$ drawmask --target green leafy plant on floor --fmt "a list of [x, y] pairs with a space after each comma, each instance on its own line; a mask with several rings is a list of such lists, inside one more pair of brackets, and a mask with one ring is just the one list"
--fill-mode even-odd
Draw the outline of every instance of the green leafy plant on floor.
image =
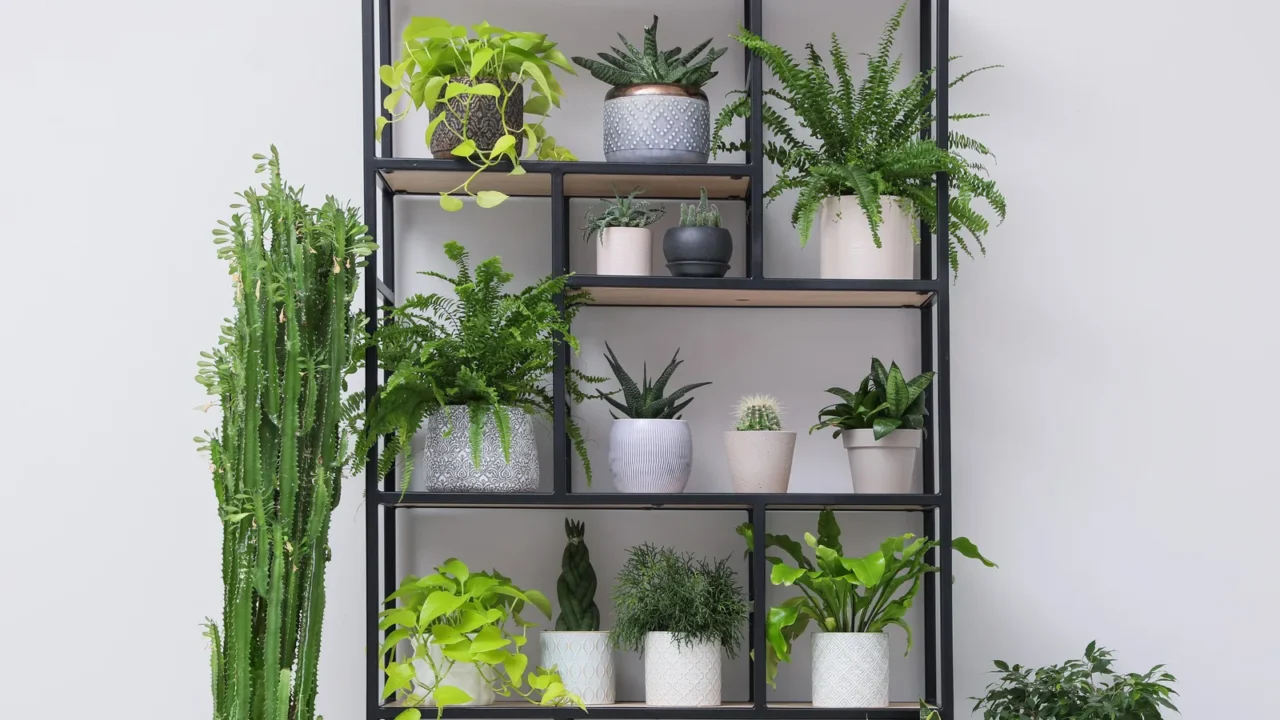
[[872, 372], [862, 380], [857, 391], [853, 393], [838, 387], [829, 388], [827, 392], [837, 396], [841, 402], [825, 407], [819, 412], [819, 422], [809, 429], [810, 434], [817, 430], [834, 428], [833, 438], [838, 438], [844, 430], [873, 429], [875, 439], [880, 440], [899, 428], [912, 429], [924, 429], [924, 419], [927, 415], [925, 390], [935, 377], [935, 372], [925, 372], [907, 382], [895, 362], [886, 372], [881, 360], [872, 358]]
[[717, 228], [721, 227], [721, 217], [717, 205], [709, 203], [706, 187], [701, 187], [700, 192], [700, 199], [698, 203], [681, 204], [680, 227], [710, 227]]
[[575, 56], [573, 62], [588, 70], [593, 77], [614, 87], [648, 84], [667, 84], [699, 89], [718, 74], [711, 69], [714, 62], [726, 52], [727, 48], [711, 49], [701, 59], [697, 59], [699, 54], [710, 45], [713, 39], [708, 39], [682, 55], [682, 49], [678, 47], [663, 51], [658, 50], [656, 37], [658, 18], [655, 14], [652, 24], [644, 29], [643, 53], [619, 33], [618, 35], [626, 50], [611, 47], [612, 54], [602, 52], [597, 54], [600, 60], [591, 59]]
[[977, 700], [974, 711], [982, 710], [984, 720], [1052, 720], [1060, 718], [1075, 720], [1159, 720], [1165, 710], [1177, 711], [1171, 699], [1177, 694], [1170, 686], [1177, 680], [1159, 664], [1144, 674], [1114, 672], [1112, 652], [1092, 642], [1086, 648], [1082, 659], [1073, 659], [1059, 665], [1033, 669], [1000, 661], [994, 662], [999, 679], [988, 687], [985, 695]]
[[[402, 35], [403, 51], [397, 64], [381, 66], [378, 77], [391, 89], [383, 104], [390, 118], [380, 115], [375, 123], [379, 139], [386, 125], [406, 118], [410, 110], [397, 110], [407, 96], [415, 109], [439, 110], [425, 130], [428, 145], [436, 132], [453, 133], [461, 143], [451, 153], [470, 162], [477, 169], [460, 184], [440, 197], [441, 208], [451, 212], [463, 208], [455, 193], [471, 194], [470, 183], [481, 173], [506, 160], [512, 164], [511, 175], [524, 174], [517, 151], [517, 137], [524, 135], [524, 159], [535, 155], [542, 160], [576, 161], [574, 155], [547, 134], [543, 124], [552, 107], [559, 108], [563, 91], [551, 67], [577, 74], [572, 64], [543, 33], [509, 31], [484, 22], [470, 26], [455, 25], [436, 17], [412, 17]], [[491, 148], [479, 148], [468, 132], [471, 111], [480, 98], [494, 98], [504, 133]], [[516, 127], [507, 126], [508, 108], [517, 87], [521, 87], [531, 81], [533, 94], [523, 105], [521, 116], [533, 116]], [[479, 206], [493, 208], [508, 197], [501, 192], [491, 190], [474, 193]]]
[[[931, 232], [937, 232], [938, 214], [935, 177], [945, 171], [952, 194], [949, 203], [949, 263], [954, 274], [959, 269], [959, 251], [973, 257], [966, 235], [985, 253], [983, 241], [991, 222], [973, 206], [977, 199], [984, 200], [1002, 222], [1006, 215], [1006, 201], [980, 160], [985, 156], [995, 158], [985, 145], [962, 133], [948, 132], [950, 150], [939, 149], [933, 140], [920, 137], [933, 126], [936, 89], [930, 85], [934, 70], [918, 73], [896, 91], [893, 87], [901, 72], [901, 57], [892, 57], [893, 44], [906, 7], [905, 1], [888, 22], [876, 52], [869, 56], [865, 80], [855, 85], [850, 72], [848, 59], [837, 37], [832, 34], [830, 60], [833, 75], [812, 44], [806, 45], [806, 58], [800, 62], [784, 49], [744, 29], [735, 38], [757, 55], [778, 79], [779, 89], [765, 89], [766, 95], [788, 111], [812, 139], [803, 141], [787, 116], [766, 101], [761, 115], [764, 126], [774, 137], [764, 145], [763, 155], [778, 168], [777, 179], [764, 195], [771, 200], [790, 190], [799, 190], [790, 221], [799, 230], [802, 247], [809, 239], [815, 216], [826, 197], [855, 196], [871, 229], [876, 246], [880, 247], [881, 196], [896, 197], [909, 216], [924, 221]], [[742, 94], [721, 110], [713, 134], [713, 146], [718, 153], [749, 150], [747, 142], [725, 142], [722, 135], [735, 119], [750, 116], [749, 98]], [[976, 72], [998, 66], [989, 66], [962, 73], [948, 84], [952, 89]], [[978, 114], [952, 114], [949, 120], [956, 122], [983, 116]]]
[[314, 718], [321, 631], [326, 602], [325, 584], [330, 516], [339, 501], [343, 471], [350, 456], [348, 437], [340, 420], [344, 378], [360, 368], [365, 340], [363, 317], [350, 311], [364, 258], [375, 250], [357, 211], [328, 197], [321, 207], [310, 206], [282, 179], [275, 147], [269, 156], [255, 155], [269, 179], [261, 188], [240, 192], [235, 213], [214, 232], [219, 258], [227, 261], [234, 291], [234, 315], [224, 323], [216, 348], [202, 354], [197, 378], [222, 414], [219, 428], [196, 440], [208, 454], [222, 528], [223, 609], [220, 621], [208, 620], [206, 634], [211, 644], [213, 715], [217, 720], [310, 720]]
[[695, 558], [690, 554], [646, 543], [631, 549], [614, 585], [615, 626], [611, 632], [611, 642], [620, 649], [643, 652], [646, 634], [650, 632], [671, 632], [678, 645], [700, 642], [718, 643], [731, 658], [735, 656], [741, 641], [742, 629], [748, 614], [748, 603], [726, 558], [712, 562]]
[[615, 192], [615, 200], [600, 199], [605, 205], [603, 210], [589, 209], [585, 216], [585, 224], [583, 228], [583, 240], [588, 242], [593, 234], [602, 233], [605, 229], [616, 227], [639, 228], [647, 227], [658, 221], [665, 213], [665, 208], [661, 206], [651, 207], [648, 201], [636, 199], [639, 194], [643, 193], [643, 189], [636, 187], [625, 198]]
[[[566, 292], [568, 276], [548, 277], [512, 295], [503, 289], [515, 276], [503, 269], [500, 256], [486, 259], [471, 270], [467, 251], [457, 242], [447, 242], [444, 250], [457, 269], [453, 277], [434, 271], [421, 273], [450, 284], [454, 295], [415, 295], [390, 311], [388, 320], [375, 334], [380, 363], [390, 374], [382, 390], [373, 399], [355, 453], [362, 456], [380, 437], [390, 435], [381, 457], [379, 474], [392, 473], [398, 458], [402, 465], [402, 487], [407, 489], [414, 461], [405, 448], [429, 415], [447, 406], [469, 407], [469, 441], [474, 464], [480, 466], [484, 423], [492, 415], [498, 430], [505, 460], [510, 463], [510, 407], [549, 419], [554, 416], [555, 400], [547, 386], [561, 342], [578, 352], [578, 341], [570, 332], [571, 322], [590, 296], [583, 292]], [[570, 368], [566, 387], [575, 403], [587, 399], [578, 382], [600, 383], [605, 380]], [[566, 427], [590, 482], [591, 468], [581, 430], [570, 415]], [[352, 415], [359, 416], [358, 404], [351, 403]], [[563, 312], [556, 302], [564, 294]]]
[[[767, 533], [764, 547], [780, 550], [787, 556], [765, 555], [771, 567], [770, 578], [773, 585], [797, 588], [802, 593], [770, 609], [766, 621], [767, 658], [766, 677], [773, 685], [779, 661], [790, 662], [791, 645], [808, 627], [812, 620], [816, 632], [883, 632], [892, 624], [906, 631], [908, 653], [912, 646], [912, 633], [906, 617], [925, 575], [939, 570], [927, 562], [928, 552], [939, 546], [938, 542], [908, 534], [885, 539], [877, 550], [863, 557], [845, 557], [840, 539], [841, 531], [832, 510], [825, 509], [819, 513], [817, 536], [805, 532], [804, 544], [812, 550], [815, 559], [810, 560], [800, 543], [785, 535]], [[952, 541], [953, 549], [990, 567], [995, 567], [968, 538], [958, 537]], [[749, 554], [755, 544], [751, 523], [743, 523], [736, 531], [746, 539]]]
[[736, 419], [735, 428], [739, 431], [778, 431], [782, 430], [781, 415], [781, 406], [775, 398], [765, 395], [755, 395], [744, 397], [739, 403], [735, 412]]
[[583, 522], [565, 519], [565, 529], [568, 541], [562, 555], [562, 571], [557, 581], [557, 593], [560, 609], [556, 622], [556, 631], [594, 632], [600, 629], [599, 609], [595, 601], [597, 579], [585, 540], [585, 526]]
[[[528, 640], [528, 628], [537, 625], [520, 615], [530, 605], [550, 619], [550, 602], [539, 590], [523, 590], [497, 571], [472, 573], [462, 561], [450, 558], [428, 577], [405, 577], [399, 588], [386, 599], [387, 609], [380, 613], [380, 630], [390, 631], [379, 651], [381, 666], [386, 675], [382, 699], [403, 692], [403, 705], [420, 705], [430, 696], [440, 718], [447, 706], [467, 703], [473, 699], [464, 689], [445, 683], [456, 663], [472, 664], [495, 693], [503, 697], [516, 696], [542, 706], [572, 704], [582, 707], [581, 699], [566, 689], [557, 671], [539, 668], [529, 672], [529, 659], [523, 650]], [[420, 720], [421, 711], [411, 706], [396, 716], [398, 720]], [[406, 640], [414, 650], [410, 656], [397, 660], [393, 651]]]
[[[680, 414], [695, 398], [686, 399], [682, 402], [676, 402], [693, 390], [712, 383], [709, 381], [689, 384], [668, 395], [665, 394], [666, 386], [674, 372], [684, 361], [678, 360], [678, 348], [669, 364], [652, 384], [647, 376], [647, 363], [642, 373], [642, 384], [638, 386], [622, 366], [610, 347], [606, 344], [606, 359], [621, 387], [624, 401], [620, 402], [612, 397], [617, 391], [608, 394], [598, 389], [595, 397], [604, 400], [628, 418], [633, 419], [680, 419]], [[611, 411], [612, 418], [619, 418]]]

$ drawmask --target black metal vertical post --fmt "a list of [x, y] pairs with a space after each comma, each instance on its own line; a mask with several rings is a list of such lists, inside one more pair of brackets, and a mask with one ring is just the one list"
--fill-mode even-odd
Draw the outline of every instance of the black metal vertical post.
[[[390, 65], [392, 61], [391, 26], [391, 0], [379, 0], [378, 20], [379, 24], [379, 65]], [[394, 157], [394, 126], [386, 126], [384, 130], [381, 143], [382, 156], [387, 158]], [[374, 80], [380, 89], [378, 107], [372, 110], [376, 113], [382, 108], [382, 104], [391, 92], [391, 88]], [[384, 272], [383, 277], [388, 286], [394, 289], [394, 275]], [[392, 234], [386, 237], [393, 238]]]
[[[377, 450], [376, 446], [370, 450], [365, 470], [366, 616], [366, 641], [366, 720], [376, 720], [379, 711], [380, 679], [377, 649], [380, 645], [378, 623], [380, 598], [379, 577], [379, 515], [381, 508], [376, 501], [378, 489]], [[376, 48], [374, 0], [362, 0], [363, 100], [364, 117], [362, 147], [364, 190], [364, 220], [373, 239], [377, 240], [377, 212], [378, 194], [375, 163], [375, 121], [379, 104], [374, 63]], [[378, 274], [378, 255], [376, 251], [369, 257], [363, 279], [364, 305], [368, 318], [367, 330], [371, 333], [376, 330], [379, 315]], [[367, 399], [378, 385], [376, 348], [371, 344], [366, 350], [364, 379]]]
[[[382, 246], [379, 251], [382, 257], [381, 277], [385, 285], [394, 291], [396, 286], [394, 193], [388, 189], [384, 189], [381, 194]], [[397, 571], [397, 511], [392, 508], [383, 509], [382, 549], [383, 597], [389, 596], [396, 588], [398, 582]], [[391, 0], [378, 0], [378, 49], [380, 65], [391, 65]], [[381, 140], [381, 156], [394, 157], [394, 130], [390, 127], [386, 127]], [[383, 488], [387, 491], [395, 491], [397, 483], [397, 473], [394, 469], [383, 480]], [[379, 108], [391, 89], [381, 83], [377, 83], [379, 89]], [[382, 382], [386, 382], [390, 373], [383, 371]]]
[[[564, 495], [572, 491], [571, 442], [567, 431], [568, 407], [567, 376], [570, 364], [570, 348], [566, 343], [558, 342], [553, 367], [553, 398], [555, 404], [553, 422], [553, 494]], [[561, 275], [569, 272], [569, 256], [570, 246], [568, 217], [569, 213], [569, 198], [565, 196], [563, 172], [556, 170], [551, 175], [552, 234], [552, 275]], [[563, 297], [558, 301], [563, 311]]]
[[[935, 574], [926, 574], [924, 581], [924, 616], [925, 700], [930, 703], [937, 703], [938, 645], [937, 640], [937, 582]], [[920, 0], [919, 31], [919, 71], [926, 72], [933, 66], [933, 31], [932, 0]], [[920, 337], [921, 373], [934, 369], [934, 307], [931, 302], [920, 310]], [[937, 438], [937, 431], [931, 428], [923, 445], [923, 480], [922, 491], [927, 494], [937, 492], [934, 444]], [[927, 280], [936, 278], [932, 244], [927, 241], [920, 244], [920, 278]], [[936, 510], [926, 510], [923, 514], [923, 533], [926, 538], [936, 539]], [[934, 419], [933, 388], [926, 390], [926, 410], [931, 423]], [[923, 220], [920, 224], [920, 237], [928, 239], [929, 231]], [[936, 564], [936, 552], [931, 551], [930, 564]], [[921, 136], [926, 139], [931, 135], [926, 127]], [[923, 91], [928, 93], [932, 86], [929, 82]]]
[[[763, 183], [764, 163], [763, 149], [764, 139], [762, 114], [763, 96], [763, 70], [761, 58], [749, 50], [745, 50], [748, 90], [750, 101], [750, 114], [746, 123], [745, 136], [750, 145], [747, 161], [750, 165], [749, 174], [750, 183], [747, 212], [747, 238], [746, 245], [747, 265], [746, 276], [752, 278], [764, 278], [764, 249], [763, 245], [764, 217]], [[744, 0], [745, 27], [757, 35], [763, 35], [763, 0]]]
[[749, 627], [749, 648], [754, 658], [750, 665], [751, 683], [751, 699], [756, 710], [764, 710], [767, 706], [767, 667], [766, 622], [769, 609], [767, 599], [767, 564], [766, 559], [767, 507], [763, 500], [757, 500], [748, 511], [753, 533], [752, 551], [749, 559], [752, 608]]
[[[946, 173], [939, 172], [936, 183], [937, 211], [936, 256], [939, 276], [937, 303], [937, 362], [939, 381], [935, 381], [937, 444], [938, 491], [943, 496], [939, 506], [939, 583], [940, 623], [939, 642], [942, 664], [939, 700], [948, 718], [955, 718], [953, 664], [952, 543], [950, 386], [952, 382], [950, 371], [949, 311], [950, 307], [949, 295], [950, 283], [947, 274], [949, 251], [949, 181]], [[937, 0], [936, 33], [935, 37], [937, 65], [936, 78], [936, 143], [941, 148], [948, 148], [949, 20], [949, 0]]]

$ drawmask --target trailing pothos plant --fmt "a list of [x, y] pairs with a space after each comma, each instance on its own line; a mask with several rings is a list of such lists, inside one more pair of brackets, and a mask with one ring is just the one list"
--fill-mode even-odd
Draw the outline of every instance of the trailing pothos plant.
[[[511, 31], [482, 22], [471, 26], [454, 25], [438, 17], [413, 17], [402, 32], [403, 53], [397, 64], [380, 66], [379, 77], [391, 90], [383, 104], [390, 118], [380, 115], [375, 124], [379, 139], [385, 126], [403, 119], [410, 109], [398, 110], [407, 95], [414, 108], [440, 112], [431, 119], [425, 134], [428, 145], [436, 132], [455, 133], [460, 142], [451, 154], [467, 160], [477, 168], [461, 184], [440, 196], [441, 207], [448, 211], [460, 210], [463, 204], [453, 193], [472, 194], [469, 186], [476, 176], [506, 160], [511, 163], [513, 176], [525, 173], [517, 149], [517, 136], [525, 136], [524, 158], [571, 161], [577, 158], [546, 133], [543, 123], [553, 107], [559, 108], [563, 91], [551, 67], [577, 74], [572, 63], [544, 33]], [[472, 98], [494, 97], [504, 132], [492, 148], [479, 148], [467, 132]], [[508, 110], [516, 88], [532, 82], [532, 95], [523, 105], [521, 117], [528, 116], [519, 127], [507, 126]], [[508, 197], [501, 192], [491, 190], [474, 193], [478, 205], [489, 208], [498, 205]], [[464, 98], [464, 102], [451, 102], [456, 98]]]
[[[799, 190], [790, 221], [799, 231], [802, 246], [808, 241], [816, 214], [826, 197], [856, 196], [878, 248], [882, 196], [893, 196], [910, 217], [924, 221], [932, 233], [937, 231], [938, 212], [935, 177], [944, 172], [952, 194], [949, 201], [949, 262], [953, 273], [959, 270], [959, 250], [972, 257], [966, 233], [984, 254], [983, 238], [991, 222], [973, 206], [976, 199], [984, 199], [1002, 222], [1006, 214], [1006, 201], [980, 161], [964, 153], [995, 157], [985, 145], [957, 131], [948, 133], [949, 149], [940, 149], [933, 140], [921, 136], [933, 127], [936, 90], [931, 83], [933, 69], [916, 74], [899, 89], [892, 88], [901, 71], [901, 58], [890, 55], [906, 6], [905, 1], [888, 22], [876, 53], [868, 58], [866, 79], [855, 86], [846, 54], [834, 33], [831, 40], [831, 72], [812, 44], [806, 44], [806, 59], [798, 62], [788, 51], [744, 29], [735, 38], [757, 55], [778, 79], [779, 89], [766, 89], [764, 94], [786, 107], [812, 139], [803, 141], [786, 116], [766, 102], [762, 110], [762, 122], [774, 137], [764, 145], [763, 155], [778, 168], [777, 179], [764, 195], [771, 200], [790, 190]], [[750, 116], [750, 100], [739, 90], [740, 96], [723, 108], [716, 122], [712, 144], [717, 153], [748, 150], [747, 142], [725, 142], [722, 134], [736, 118]], [[949, 83], [951, 89], [973, 74], [997, 65], [964, 72]], [[983, 116], [978, 114], [952, 114], [949, 119], [956, 122]]]
[[819, 413], [819, 421], [808, 430], [810, 434], [819, 429], [834, 428], [833, 438], [838, 438], [844, 430], [873, 429], [875, 440], [880, 440], [899, 428], [924, 430], [924, 419], [927, 415], [925, 391], [936, 375], [931, 371], [923, 373], [908, 381], [894, 362], [887, 371], [879, 359], [873, 358], [871, 373], [865, 377], [855, 393], [836, 386], [827, 390], [842, 401], [823, 408]]
[[[927, 562], [927, 555], [939, 542], [909, 534], [886, 538], [877, 550], [863, 557], [846, 557], [840, 541], [841, 530], [831, 509], [823, 509], [819, 515], [817, 536], [805, 532], [804, 545], [785, 535], [766, 534], [764, 547], [780, 550], [788, 557], [767, 554], [766, 559], [771, 565], [771, 581], [774, 585], [796, 587], [802, 593], [770, 609], [766, 620], [767, 664], [766, 677], [772, 685], [776, 677], [778, 660], [789, 662], [792, 643], [813, 622], [817, 632], [877, 633], [894, 624], [906, 632], [908, 653], [912, 646], [912, 633], [906, 618], [925, 574], [939, 570]], [[959, 537], [952, 540], [953, 549], [990, 567], [995, 567], [968, 538]], [[754, 547], [752, 525], [744, 522], [736, 531], [747, 540], [748, 552]], [[805, 544], [813, 551], [815, 559], [811, 560], [804, 551]]]
[[[381, 666], [386, 675], [382, 699], [402, 691], [404, 705], [419, 705], [430, 698], [437, 708], [437, 718], [446, 706], [463, 704], [473, 700], [465, 690], [446, 683], [450, 670], [458, 663], [472, 664], [486, 684], [502, 697], [516, 696], [540, 705], [583, 705], [581, 698], [566, 689], [556, 669], [537, 668], [529, 672], [529, 660], [523, 649], [528, 640], [528, 628], [537, 625], [520, 615], [530, 605], [550, 619], [551, 609], [548, 597], [536, 590], [523, 590], [497, 571], [472, 573], [462, 561], [450, 558], [427, 577], [407, 577], [385, 601], [388, 607], [380, 614], [380, 630], [390, 631], [379, 651]], [[411, 706], [396, 716], [398, 720], [420, 720], [421, 711]], [[396, 660], [395, 648], [408, 640], [413, 654]]]

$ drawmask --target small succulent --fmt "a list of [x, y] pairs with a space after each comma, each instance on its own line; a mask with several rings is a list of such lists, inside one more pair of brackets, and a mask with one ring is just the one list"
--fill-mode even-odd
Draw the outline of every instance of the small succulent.
[[651, 207], [648, 201], [635, 199], [645, 191], [637, 186], [627, 197], [619, 196], [615, 188], [615, 197], [612, 201], [601, 197], [601, 202], [607, 203], [600, 213], [589, 209], [585, 216], [586, 225], [583, 227], [584, 241], [589, 241], [591, 235], [612, 227], [623, 227], [640, 228], [650, 226], [665, 215], [665, 207], [661, 206]]
[[736, 418], [735, 428], [739, 431], [778, 431], [782, 430], [781, 417], [781, 407], [776, 399], [767, 395], [755, 395], [745, 397], [740, 400], [735, 412]]
[[[693, 397], [677, 403], [682, 397], [697, 388], [712, 384], [708, 381], [687, 385], [668, 395], [664, 395], [666, 386], [675, 370], [683, 361], [678, 360], [679, 348], [668, 365], [657, 379], [652, 384], [647, 376], [647, 364], [643, 371], [641, 387], [637, 385], [623, 368], [610, 347], [606, 344], [606, 358], [620, 385], [624, 402], [613, 399], [612, 394], [597, 390], [597, 397], [604, 400], [630, 419], [680, 419], [680, 412], [692, 402]], [[618, 415], [611, 413], [615, 420]]]
[[582, 632], [600, 630], [600, 617], [595, 598], [597, 579], [585, 541], [585, 526], [583, 522], [565, 519], [565, 530], [568, 541], [562, 555], [562, 572], [557, 581], [557, 594], [560, 606], [560, 613], [556, 621], [556, 630]]
[[680, 214], [680, 227], [708, 227], [717, 228], [721, 227], [721, 217], [717, 206], [708, 202], [707, 190], [704, 186], [700, 191], [700, 201], [695, 204], [682, 204]]
[[611, 46], [612, 53], [597, 53], [603, 62], [581, 57], [572, 57], [573, 62], [589, 71], [593, 77], [614, 87], [645, 84], [669, 84], [699, 89], [719, 73], [710, 70], [713, 64], [728, 48], [710, 49], [700, 60], [694, 60], [712, 42], [710, 38], [683, 55], [679, 47], [660, 52], [657, 48], [656, 33], [658, 18], [655, 14], [652, 25], [644, 29], [644, 52], [640, 51], [619, 33], [619, 37], [626, 48], [625, 52]]

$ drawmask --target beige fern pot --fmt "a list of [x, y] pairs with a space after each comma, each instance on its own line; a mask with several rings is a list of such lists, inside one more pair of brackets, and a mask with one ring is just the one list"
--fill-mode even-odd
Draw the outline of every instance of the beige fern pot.
[[544, 631], [539, 636], [542, 667], [556, 667], [565, 688], [581, 697], [585, 705], [606, 705], [615, 703], [615, 669], [608, 631]]
[[820, 258], [820, 277], [824, 279], [915, 279], [915, 265], [916, 247], [912, 231], [912, 221], [904, 209], [899, 197], [881, 196], [881, 224], [879, 230], [882, 247], [876, 247], [870, 226], [856, 196], [827, 197], [822, 203], [818, 227]]
[[725, 449], [733, 488], [736, 493], [786, 493], [789, 485], [797, 433], [789, 431], [733, 431], [724, 432]]

